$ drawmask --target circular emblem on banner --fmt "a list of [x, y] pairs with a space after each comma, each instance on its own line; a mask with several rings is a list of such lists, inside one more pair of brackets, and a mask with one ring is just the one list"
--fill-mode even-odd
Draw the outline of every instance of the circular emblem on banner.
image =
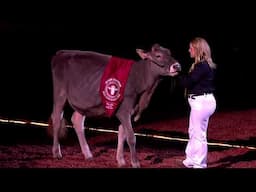
[[104, 97], [109, 100], [112, 101], [116, 101], [120, 96], [120, 91], [121, 85], [120, 81], [114, 78], [111, 78], [106, 81], [105, 82], [105, 86], [103, 92]]

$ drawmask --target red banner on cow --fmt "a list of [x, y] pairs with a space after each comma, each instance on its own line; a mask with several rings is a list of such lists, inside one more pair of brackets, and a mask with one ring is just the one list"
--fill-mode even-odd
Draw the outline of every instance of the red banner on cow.
[[119, 105], [123, 98], [125, 87], [131, 67], [134, 62], [133, 60], [116, 57], [112, 56], [110, 59], [109, 63], [107, 65], [102, 77], [101, 81], [100, 92], [107, 116], [111, 117]]

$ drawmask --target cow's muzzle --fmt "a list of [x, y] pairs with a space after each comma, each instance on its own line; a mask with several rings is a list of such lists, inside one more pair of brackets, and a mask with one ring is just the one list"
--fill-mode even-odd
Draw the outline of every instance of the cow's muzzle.
[[170, 66], [170, 71], [171, 73], [176, 72], [182, 71], [181, 70], [181, 65], [177, 62], [173, 64]]

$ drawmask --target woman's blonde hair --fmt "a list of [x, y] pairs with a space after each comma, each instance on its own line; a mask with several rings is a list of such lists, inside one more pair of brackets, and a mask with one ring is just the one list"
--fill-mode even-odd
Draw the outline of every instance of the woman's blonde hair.
[[190, 45], [195, 49], [195, 61], [192, 65], [192, 67], [191, 71], [194, 67], [193, 66], [197, 63], [204, 61], [207, 61], [210, 67], [215, 69], [216, 68], [216, 64], [213, 61], [211, 55], [211, 51], [210, 47], [208, 43], [205, 39], [200, 37], [196, 37], [190, 41]]

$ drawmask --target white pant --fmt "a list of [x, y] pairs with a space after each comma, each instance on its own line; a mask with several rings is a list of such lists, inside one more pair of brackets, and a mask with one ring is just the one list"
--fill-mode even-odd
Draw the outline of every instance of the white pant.
[[185, 152], [186, 154], [186, 159], [193, 164], [194, 167], [201, 168], [206, 168], [207, 166], [207, 155], [208, 151], [207, 138], [207, 131], [209, 119], [211, 115], [215, 112], [216, 106], [216, 102], [215, 98], [213, 94], [205, 94], [207, 95], [196, 96], [193, 98], [189, 98], [188, 101], [191, 109], [190, 113], [189, 122], [189, 127], [188, 132], [189, 136], [189, 140], [187, 144]]

